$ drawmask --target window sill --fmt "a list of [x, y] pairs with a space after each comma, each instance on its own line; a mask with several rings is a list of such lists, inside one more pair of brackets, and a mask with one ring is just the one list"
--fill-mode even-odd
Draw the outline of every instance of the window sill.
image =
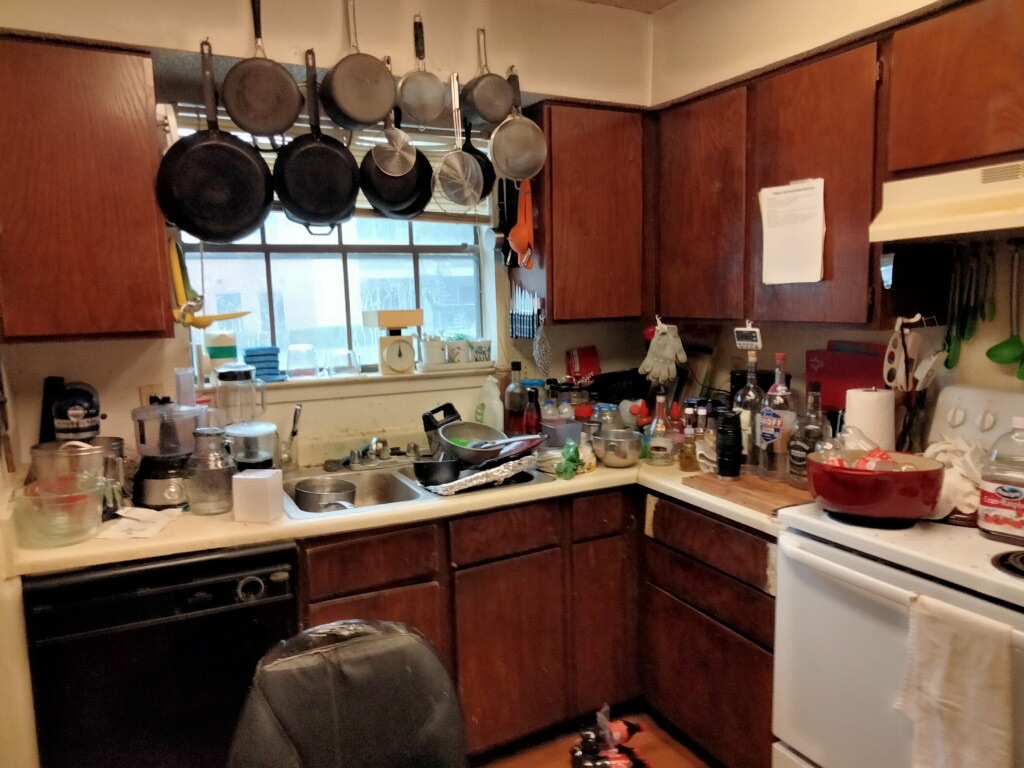
[[292, 403], [297, 401], [328, 400], [372, 395], [428, 392], [432, 393], [447, 389], [456, 390], [478, 388], [487, 376], [494, 373], [494, 366], [484, 368], [462, 369], [439, 372], [385, 375], [374, 373], [351, 374], [328, 377], [303, 378], [267, 384], [267, 401], [271, 404]]

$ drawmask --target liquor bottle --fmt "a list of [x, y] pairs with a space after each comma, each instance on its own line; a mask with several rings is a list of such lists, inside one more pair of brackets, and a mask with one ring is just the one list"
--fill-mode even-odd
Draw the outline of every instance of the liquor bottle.
[[741, 474], [753, 474], [758, 472], [760, 461], [759, 439], [756, 435], [759, 431], [759, 415], [765, 393], [757, 386], [757, 352], [752, 350], [748, 352], [747, 384], [737, 392], [733, 402], [733, 411], [739, 414], [742, 443]]
[[785, 382], [785, 353], [776, 353], [775, 381], [763, 399], [760, 413], [759, 436], [761, 440], [759, 474], [762, 479], [778, 482], [785, 482], [789, 472], [789, 462], [788, 445], [796, 418], [792, 405], [792, 396]]
[[505, 390], [504, 425], [506, 435], [511, 436], [525, 434], [522, 422], [528, 399], [526, 388], [521, 384], [521, 373], [522, 365], [520, 361], [512, 361], [511, 366], [511, 381]]
[[656, 395], [656, 404], [654, 417], [647, 429], [649, 433], [649, 456], [648, 460], [650, 464], [660, 466], [672, 465], [673, 441], [672, 431], [668, 418], [666, 407], [666, 396], [660, 392]]
[[821, 386], [819, 382], [809, 382], [807, 390], [807, 402], [806, 413], [796, 420], [789, 444], [789, 483], [798, 488], [807, 488], [807, 455], [815, 451], [818, 442], [832, 438], [831, 427], [821, 409]]
[[536, 434], [540, 432], [541, 412], [538, 389], [534, 387], [527, 387], [527, 404], [522, 417], [522, 434]]

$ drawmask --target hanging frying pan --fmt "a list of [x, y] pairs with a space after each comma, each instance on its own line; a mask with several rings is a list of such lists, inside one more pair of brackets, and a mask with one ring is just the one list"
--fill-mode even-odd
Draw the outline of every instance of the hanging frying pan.
[[487, 198], [494, 186], [496, 179], [496, 175], [494, 167], [489, 158], [481, 151], [472, 144], [471, 139], [472, 124], [467, 120], [463, 119], [463, 123], [465, 134], [465, 138], [463, 146], [463, 151], [468, 153], [474, 157], [480, 166], [482, 175], [483, 182], [481, 192], [481, 200]]
[[425, 63], [425, 48], [422, 18], [418, 13], [414, 18], [414, 43], [417, 62], [416, 68], [405, 74], [399, 82], [397, 87], [399, 103], [404, 113], [411, 117], [413, 121], [423, 124], [429, 123], [438, 118], [445, 109], [445, 102], [447, 90], [445, 84], [433, 73], [426, 70]]
[[[416, 149], [412, 168], [401, 176], [393, 176], [386, 173], [378, 167], [371, 151], [366, 152], [360, 164], [361, 187], [367, 199], [374, 208], [381, 213], [398, 211], [412, 206], [419, 196], [423, 171], [423, 163], [419, 159], [422, 153]], [[396, 109], [395, 125], [401, 127], [401, 113]], [[432, 174], [428, 164], [428, 176]]]
[[262, 42], [260, 0], [251, 0], [255, 37], [255, 48], [253, 57], [237, 62], [227, 73], [222, 84], [222, 99], [226, 110], [236, 125], [255, 136], [273, 136], [283, 134], [294, 125], [302, 105], [302, 96], [293, 77], [284, 66], [266, 57]]
[[475, 77], [465, 84], [461, 96], [461, 105], [466, 117], [473, 123], [500, 123], [508, 116], [512, 108], [513, 98], [510, 84], [500, 76], [490, 72], [487, 61], [485, 29], [477, 29], [478, 45], [479, 69]]
[[320, 128], [315, 54], [312, 48], [306, 51], [306, 90], [310, 131], [287, 144], [278, 155], [273, 172], [274, 186], [286, 214], [289, 218], [302, 224], [312, 233], [312, 225], [328, 226], [326, 234], [353, 214], [359, 189], [359, 168], [349, 149], [338, 140], [322, 134]]
[[157, 198], [162, 211], [171, 223], [199, 239], [211, 242], [228, 242], [246, 236], [258, 228], [268, 212], [273, 200], [272, 176], [266, 163], [255, 148], [236, 137], [219, 129], [212, 61], [212, 48], [207, 40], [201, 44], [204, 99], [208, 128], [178, 140], [163, 157], [157, 175]]
[[543, 167], [547, 156], [547, 142], [543, 131], [536, 123], [522, 115], [521, 107], [521, 94], [518, 75], [514, 66], [509, 69], [508, 81], [513, 91], [513, 105], [511, 113], [494, 131], [491, 136], [491, 154], [496, 171], [504, 177], [519, 181], [531, 178], [537, 175]]
[[409, 205], [392, 210], [381, 208], [377, 209], [383, 216], [390, 219], [407, 220], [412, 219], [420, 215], [429, 203], [432, 196], [432, 168], [428, 158], [420, 150], [416, 150], [416, 157], [415, 168], [417, 175], [416, 192], [412, 201]]
[[339, 61], [325, 76], [320, 94], [324, 109], [330, 118], [341, 127], [354, 130], [367, 128], [383, 120], [397, 103], [397, 90], [393, 76], [382, 61], [370, 55], [361, 53], [358, 47], [355, 16], [355, 0], [347, 0], [348, 27], [351, 53]]

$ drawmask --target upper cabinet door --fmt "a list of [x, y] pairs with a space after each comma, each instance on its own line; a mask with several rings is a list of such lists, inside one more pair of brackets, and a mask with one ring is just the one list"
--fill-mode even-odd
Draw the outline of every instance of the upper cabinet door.
[[[752, 157], [748, 214], [752, 296], [751, 317], [757, 321], [843, 322], [862, 323], [868, 320], [870, 246], [867, 233], [872, 214], [876, 78], [876, 46], [871, 44], [799, 67], [757, 83], [751, 89]], [[763, 236], [757, 190], [820, 176], [824, 181], [825, 226], [823, 281], [809, 283], [766, 285], [761, 281]]]
[[744, 251], [744, 209], [746, 173], [747, 90], [741, 87], [663, 112], [660, 119], [660, 199], [658, 209], [660, 236], [658, 307], [660, 314], [673, 318], [739, 318], [743, 316], [745, 262]]
[[899, 171], [1024, 150], [1024, 3], [1019, 0], [982, 0], [895, 32], [892, 51], [888, 170]]
[[548, 282], [549, 311], [553, 320], [572, 320], [638, 317], [641, 311], [642, 188], [642, 126], [639, 112], [548, 104], [544, 111], [549, 144], [549, 156], [542, 182], [544, 236], [536, 241], [546, 249], [542, 259], [550, 271]]
[[15, 39], [0, 39], [0, 286], [3, 333], [8, 338], [126, 334], [172, 334], [165, 224], [157, 206], [154, 187], [159, 158], [151, 63], [145, 56]]

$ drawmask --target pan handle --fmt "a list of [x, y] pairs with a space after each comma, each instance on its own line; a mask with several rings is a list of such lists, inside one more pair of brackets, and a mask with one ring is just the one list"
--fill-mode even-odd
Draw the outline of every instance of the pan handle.
[[254, 57], [266, 58], [266, 54], [264, 48], [262, 38], [261, 9], [261, 0], [251, 0], [251, 4], [255, 37]]
[[315, 230], [314, 227], [318, 225], [306, 223], [303, 225], [311, 235], [318, 236], [323, 236], [330, 235], [335, 229], [337, 225], [336, 224], [326, 225], [320, 225], [327, 228], [320, 230]]
[[424, 71], [425, 67], [424, 61], [425, 57], [425, 52], [424, 29], [421, 15], [417, 14], [414, 17], [414, 42], [417, 61], [417, 67], [420, 71]]
[[517, 71], [514, 65], [509, 67], [507, 79], [512, 89], [513, 103], [513, 113], [517, 115], [521, 114], [522, 99], [519, 79]]
[[305, 52], [306, 76], [306, 101], [310, 130], [317, 137], [321, 136], [319, 113], [319, 101], [317, 87], [317, 76], [315, 54], [314, 49], [310, 48]]
[[218, 131], [217, 112], [217, 105], [213, 67], [212, 47], [207, 39], [201, 42], [201, 56], [204, 103], [209, 131]]
[[478, 75], [489, 74], [490, 72], [487, 59], [486, 38], [486, 33], [484, 27], [477, 29], [478, 55], [479, 63]]
[[356, 26], [356, 17], [355, 0], [347, 0], [347, 21], [350, 45], [350, 50], [359, 54]]

